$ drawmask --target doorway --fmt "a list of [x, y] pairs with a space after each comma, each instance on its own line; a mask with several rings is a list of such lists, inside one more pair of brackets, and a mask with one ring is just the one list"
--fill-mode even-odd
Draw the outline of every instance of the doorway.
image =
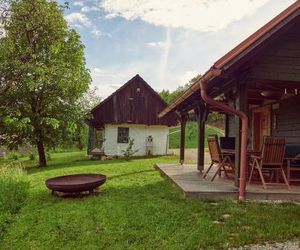
[[261, 107], [254, 110], [253, 111], [253, 149], [256, 150], [260, 150], [262, 145], [263, 137], [271, 135], [271, 106], [269, 105], [267, 106]]

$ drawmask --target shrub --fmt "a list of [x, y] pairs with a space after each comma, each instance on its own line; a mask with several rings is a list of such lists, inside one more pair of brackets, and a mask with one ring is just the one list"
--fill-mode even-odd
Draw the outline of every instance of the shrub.
[[16, 161], [23, 157], [26, 157], [28, 154], [20, 152], [21, 151], [10, 151], [7, 155], [6, 159], [7, 157], [7, 159]]
[[20, 156], [17, 152], [12, 152], [8, 155], [8, 159], [14, 160], [18, 160]]
[[20, 163], [14, 162], [14, 166], [10, 165], [0, 167], [0, 242], [2, 238], [8, 225], [12, 220], [14, 215], [18, 213], [25, 201], [28, 193], [29, 187], [29, 183], [27, 179], [26, 175], [21, 168]]
[[128, 147], [124, 150], [122, 150], [124, 158], [125, 158], [125, 160], [129, 161], [132, 156], [137, 152], [138, 152], [138, 149], [134, 150], [133, 151], [134, 139], [130, 139], [129, 137], [129, 142]]
[[36, 159], [36, 154], [32, 152], [29, 154], [29, 158], [32, 162], [33, 161]]

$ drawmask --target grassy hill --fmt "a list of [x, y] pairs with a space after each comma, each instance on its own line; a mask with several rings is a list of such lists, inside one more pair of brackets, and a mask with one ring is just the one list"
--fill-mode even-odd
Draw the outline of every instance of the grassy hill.
[[[198, 126], [196, 122], [188, 122], [186, 126], [186, 131], [185, 142], [186, 148], [197, 148], [197, 137], [198, 139], [197, 130], [197, 126]], [[170, 143], [170, 148], [179, 148], [180, 142], [180, 127], [175, 127], [170, 129], [170, 133], [177, 131], [179, 132], [171, 134], [170, 135], [169, 139]], [[205, 133], [206, 139], [208, 135], [210, 135], [215, 134], [219, 136], [223, 136], [223, 131], [215, 127], [208, 125], [207, 124]], [[207, 140], [205, 140], [205, 147], [207, 147]]]

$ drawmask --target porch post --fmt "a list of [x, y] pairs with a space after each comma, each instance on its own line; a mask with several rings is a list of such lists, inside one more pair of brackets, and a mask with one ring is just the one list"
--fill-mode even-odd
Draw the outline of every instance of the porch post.
[[201, 173], [204, 169], [205, 147], [205, 126], [207, 118], [209, 112], [209, 108], [208, 105], [202, 104], [201, 104], [194, 110], [196, 116], [198, 127], [198, 142], [197, 161], [197, 168]]
[[186, 125], [187, 115], [183, 113], [181, 113], [181, 121], [180, 138], [180, 164], [183, 165], [185, 156], [184, 157], [185, 145], [185, 129]]
[[[236, 151], [235, 156], [235, 187], [239, 187], [240, 166], [241, 150], [241, 121], [238, 116], [237, 118], [236, 116], [236, 128], [235, 147]], [[238, 96], [236, 100], [236, 110], [241, 111], [245, 113], [247, 112], [247, 84], [245, 80], [240, 80], [242, 81], [237, 82], [237, 96]]]
[[229, 137], [229, 116], [227, 113], [225, 116], [225, 137]]

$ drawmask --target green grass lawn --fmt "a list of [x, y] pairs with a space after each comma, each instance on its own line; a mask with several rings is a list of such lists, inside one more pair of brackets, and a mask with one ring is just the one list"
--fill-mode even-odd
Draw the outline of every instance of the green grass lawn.
[[[23, 206], [12, 222], [6, 229], [4, 237], [0, 243], [0, 249], [139, 249], [220, 249], [252, 243], [257, 243], [267, 241], [283, 241], [300, 237], [300, 206], [293, 204], [283, 204], [277, 205], [253, 203], [239, 204], [233, 201], [208, 201], [187, 199], [167, 180], [153, 167], [153, 163], [166, 163], [175, 161], [175, 157], [165, 157], [133, 160], [129, 162], [117, 160], [103, 162], [87, 160], [84, 152], [54, 153], [48, 167], [43, 169], [29, 168], [28, 175], [30, 186], [28, 197]], [[82, 198], [70, 198], [64, 199], [50, 195], [44, 184], [45, 179], [59, 175], [73, 173], [102, 173], [108, 175], [108, 180], [99, 195]], [[25, 165], [29, 166], [33, 163], [28, 161]]]
[[[198, 132], [198, 126], [196, 122], [188, 122], [186, 126], [185, 143], [185, 147], [188, 148], [197, 148], [198, 142], [197, 144]], [[179, 148], [180, 142], [180, 132], [176, 133], [171, 134], [169, 138], [170, 148], [174, 149], [175, 148]], [[207, 138], [208, 135], [215, 135], [222, 136], [224, 135], [223, 131], [219, 129], [209, 125], [206, 125], [205, 133], [206, 137]], [[170, 129], [170, 133], [181, 130], [180, 129], [180, 127], [175, 127]], [[205, 139], [205, 147], [207, 147], [207, 140], [208, 139]]]

